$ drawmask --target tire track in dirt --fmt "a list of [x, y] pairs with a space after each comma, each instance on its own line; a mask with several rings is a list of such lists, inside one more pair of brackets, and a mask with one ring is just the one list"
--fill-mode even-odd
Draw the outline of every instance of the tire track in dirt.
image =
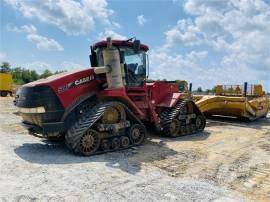
[[[237, 191], [241, 193], [247, 198], [258, 201], [267, 201], [270, 197], [269, 193], [270, 187], [269, 167], [270, 155], [269, 149], [270, 143], [270, 138], [269, 133], [270, 129], [269, 125], [265, 125], [256, 129], [256, 127], [248, 128], [237, 126], [228, 126], [224, 125], [220, 126], [216, 125], [207, 128], [206, 131], [212, 134], [206, 138], [193, 137], [180, 139], [172, 141], [168, 140], [165, 147], [175, 150], [174, 154], [165, 157], [161, 159], [157, 158], [155, 160], [144, 163], [144, 167], [150, 170], [152, 166], [159, 168], [163, 172], [170, 176], [177, 177], [189, 177], [197, 179], [204, 179], [212, 181], [218, 184]], [[159, 148], [159, 153], [162, 153], [162, 148]], [[263, 122], [269, 122], [264, 120]]]

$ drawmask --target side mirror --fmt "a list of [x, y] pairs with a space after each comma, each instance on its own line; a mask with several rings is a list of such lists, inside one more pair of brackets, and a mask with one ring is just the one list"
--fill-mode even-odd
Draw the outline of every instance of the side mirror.
[[94, 51], [92, 46], [90, 47], [91, 53], [90, 55], [89, 55], [91, 67], [96, 67], [97, 65], [97, 61], [96, 52]]
[[135, 53], [139, 52], [140, 48], [140, 40], [134, 40], [133, 44], [135, 52]]
[[149, 64], [149, 58], [148, 54], [145, 54], [144, 56], [146, 67], [146, 79], [148, 79], [150, 75]]

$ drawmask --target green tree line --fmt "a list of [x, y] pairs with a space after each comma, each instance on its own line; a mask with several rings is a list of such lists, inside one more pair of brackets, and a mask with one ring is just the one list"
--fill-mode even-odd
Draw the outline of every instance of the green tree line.
[[31, 70], [26, 68], [18, 67], [11, 67], [11, 65], [7, 62], [3, 62], [0, 66], [0, 72], [3, 73], [10, 73], [12, 74], [13, 82], [20, 85], [34, 81], [40, 79], [45, 78], [49, 76], [63, 72], [66, 72], [64, 71], [57, 71], [53, 72], [47, 69], [46, 69], [40, 74], [35, 71], [36, 70]]

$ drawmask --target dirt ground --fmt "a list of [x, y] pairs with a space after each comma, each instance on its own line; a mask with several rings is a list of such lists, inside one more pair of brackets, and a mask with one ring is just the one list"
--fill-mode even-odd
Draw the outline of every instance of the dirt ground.
[[128, 201], [244, 201], [269, 201], [270, 197], [270, 117], [250, 123], [245, 123], [230, 119], [222, 119], [208, 120], [207, 127], [203, 133], [174, 139], [164, 138], [150, 132], [147, 140], [144, 145], [133, 149], [89, 157], [75, 156], [67, 150], [64, 144], [58, 143], [53, 143], [28, 135], [27, 131], [20, 126], [20, 118], [14, 114], [16, 110], [12, 103], [13, 98], [0, 98], [0, 201]]

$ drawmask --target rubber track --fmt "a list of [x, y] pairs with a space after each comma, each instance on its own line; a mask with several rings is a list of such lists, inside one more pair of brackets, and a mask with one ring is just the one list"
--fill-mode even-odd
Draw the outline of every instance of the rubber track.
[[[185, 107], [188, 102], [192, 102], [191, 100], [184, 100], [179, 102], [172, 108], [168, 108], [161, 112], [160, 116], [159, 116], [161, 120], [161, 128], [162, 132], [169, 136], [171, 136], [170, 133], [170, 125], [173, 119], [175, 119], [180, 112], [181, 114], [182, 109]], [[201, 115], [204, 117], [202, 113], [199, 110], [196, 114], [196, 116]], [[193, 102], [193, 109], [195, 111], [196, 106]], [[194, 133], [198, 132], [200, 131], [197, 131]]]
[[170, 134], [170, 125], [173, 119], [179, 114], [182, 107], [185, 106], [186, 102], [186, 100], [178, 102], [173, 108], [168, 108], [163, 111], [160, 115], [161, 123], [161, 130], [166, 134]]
[[[144, 125], [142, 123], [123, 103], [119, 102], [111, 101], [113, 102], [99, 102], [95, 105], [94, 105], [92, 109], [84, 113], [75, 124], [71, 126], [71, 127], [67, 132], [66, 137], [65, 135], [66, 144], [69, 149], [74, 151], [76, 153], [80, 153], [79, 148], [80, 140], [82, 135], [90, 129], [102, 116], [108, 107], [115, 105], [121, 105], [125, 110], [129, 118], [131, 118], [131, 121], [136, 123], [142, 125], [144, 129], [145, 129]], [[108, 151], [98, 151], [93, 154], [98, 154], [113, 151], [115, 150], [110, 150]], [[123, 148], [125, 149], [129, 148], [134, 145], [130, 145], [129, 147]], [[116, 150], [122, 150], [120, 149], [122, 148], [118, 149]]]

